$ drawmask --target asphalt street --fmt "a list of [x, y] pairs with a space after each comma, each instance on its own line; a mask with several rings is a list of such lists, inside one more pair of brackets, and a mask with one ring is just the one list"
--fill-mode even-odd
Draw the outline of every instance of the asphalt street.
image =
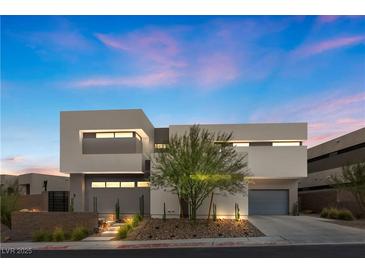
[[113, 249], [103, 250], [104, 249], [95, 250], [32, 250], [30, 254], [18, 255], [20, 254], [9, 254], [7, 250], [2, 250], [2, 258], [32, 258], [36, 257], [41, 258], [181, 258], [271, 258], [359, 258], [365, 258], [365, 244], [342, 244], [340, 245], [300, 245], [278, 246], [233, 247], [199, 248], [174, 248], [152, 249]]

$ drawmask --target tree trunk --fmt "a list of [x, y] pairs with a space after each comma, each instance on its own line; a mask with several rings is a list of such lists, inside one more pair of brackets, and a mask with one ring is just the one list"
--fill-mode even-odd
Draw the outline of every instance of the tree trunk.
[[209, 207], [208, 216], [207, 221], [209, 224], [211, 210], [213, 198], [214, 192], [213, 193], [212, 191], [211, 196]]
[[179, 199], [180, 207], [180, 218], [188, 218], [189, 216], [189, 205], [187, 201], [183, 198], [181, 198]]
[[197, 216], [196, 211], [197, 211], [196, 206], [196, 201], [191, 201], [190, 206], [190, 219], [194, 221], [196, 220], [196, 214]]

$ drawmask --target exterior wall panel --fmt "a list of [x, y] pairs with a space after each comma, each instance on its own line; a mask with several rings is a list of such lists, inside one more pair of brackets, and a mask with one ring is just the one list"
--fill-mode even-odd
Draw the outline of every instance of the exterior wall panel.
[[278, 178], [292, 178], [307, 177], [307, 150], [305, 146], [291, 147], [280, 147], [260, 146], [255, 147], [237, 147], [237, 151], [244, 153], [248, 153], [248, 167], [251, 174], [250, 176], [254, 178], [269, 178], [273, 179]]
[[82, 141], [82, 153], [85, 154], [123, 154], [142, 153], [142, 143], [135, 138], [104, 138], [106, 139], [100, 138], [84, 138]]
[[[114, 172], [143, 172], [143, 166], [142, 162], [146, 156], [153, 152], [154, 136], [154, 128], [141, 109], [135, 110], [117, 110], [95, 111], [73, 111], [61, 112], [60, 136], [60, 171], [67, 173], [74, 173], [93, 172], [97, 173]], [[116, 131], [120, 130], [136, 132], [142, 139], [143, 151], [139, 154], [99, 154], [95, 155], [82, 153], [82, 141], [83, 133], [99, 131]]]

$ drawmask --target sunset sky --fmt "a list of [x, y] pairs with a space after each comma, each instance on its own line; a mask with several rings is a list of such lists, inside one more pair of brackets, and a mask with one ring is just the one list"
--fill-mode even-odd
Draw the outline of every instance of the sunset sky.
[[142, 108], [156, 128], [173, 124], [216, 123], [304, 122], [308, 122], [309, 138], [308, 147], [321, 143], [365, 126], [365, 16], [327, 16], [323, 17], [303, 16], [136, 16], [68, 16], [64, 17], [34, 16], [2, 16], [1, 21], [1, 173], [15, 174], [33, 172], [59, 174], [59, 112], [66, 110], [85, 110]]

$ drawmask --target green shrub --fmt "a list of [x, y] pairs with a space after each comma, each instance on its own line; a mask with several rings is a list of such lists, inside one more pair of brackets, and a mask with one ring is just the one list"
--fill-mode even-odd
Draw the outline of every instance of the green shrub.
[[36, 230], [38, 231], [34, 231], [32, 235], [32, 240], [36, 242], [39, 242], [44, 241], [45, 231], [41, 230]]
[[137, 215], [133, 215], [131, 225], [132, 223], [133, 228], [134, 227], [138, 226], [139, 223], [142, 219], [140, 215], [136, 214]]
[[137, 214], [135, 215], [138, 217], [139, 221], [142, 221], [143, 219], [143, 215]]
[[51, 241], [52, 241], [52, 233], [42, 230], [38, 230], [34, 232], [33, 232], [32, 236], [32, 240], [36, 242]]
[[320, 217], [324, 218], [328, 218], [329, 210], [328, 208], [324, 208], [321, 210]]
[[87, 234], [89, 234], [87, 229], [83, 227], [78, 227], [74, 228], [71, 234], [71, 239], [74, 241], [79, 241], [83, 239], [89, 235]]
[[342, 209], [338, 211], [338, 215], [337, 218], [343, 220], [354, 220], [354, 217], [351, 211], [346, 209]]
[[133, 227], [131, 223], [127, 223], [123, 226], [125, 227], [127, 231], [129, 231], [133, 229]]
[[127, 223], [126, 225], [120, 226], [117, 233], [117, 238], [120, 239], [125, 239], [127, 237], [128, 233], [129, 230], [131, 230], [127, 227], [129, 226]]
[[14, 186], [11, 186], [6, 189], [5, 190], [2, 184], [0, 187], [0, 200], [1, 200], [0, 204], [1, 210], [0, 208], [1, 216], [1, 223], [5, 225], [9, 228], [11, 229], [11, 213], [17, 209], [18, 205], [18, 201], [19, 193], [18, 188], [14, 183]]
[[328, 218], [335, 219], [339, 218], [338, 217], [339, 212], [338, 209], [334, 208], [330, 208], [328, 214]]
[[320, 214], [320, 217], [325, 218], [335, 219], [348, 220], [353, 220], [355, 219], [351, 211], [350, 211], [346, 209], [328, 208], [323, 208]]
[[52, 234], [52, 238], [53, 240], [58, 242], [60, 241], [64, 241], [65, 239], [65, 237], [64, 232], [62, 228], [56, 227], [58, 228], [55, 228]]
[[53, 240], [53, 236], [51, 232], [47, 231], [45, 231], [44, 236], [44, 241], [49, 242], [51, 242]]
[[72, 236], [71, 232], [69, 231], [68, 231], [64, 232], [65, 241], [66, 240], [71, 240]]

